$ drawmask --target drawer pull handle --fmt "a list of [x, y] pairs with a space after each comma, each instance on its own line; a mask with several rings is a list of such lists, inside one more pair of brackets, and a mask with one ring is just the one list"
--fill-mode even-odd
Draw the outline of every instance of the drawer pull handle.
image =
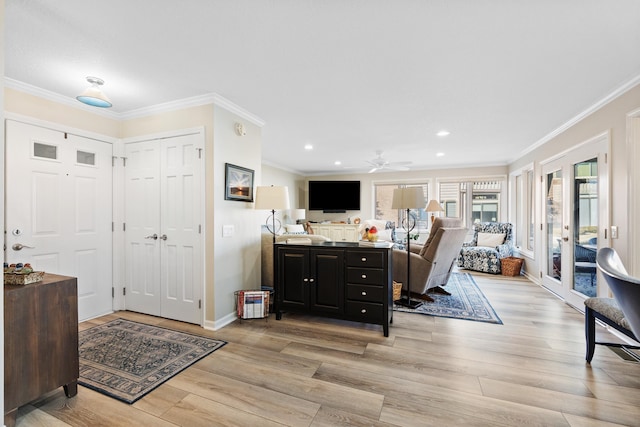
[[366, 309], [362, 309], [361, 312], [363, 314], [364, 314], [368, 311]]
[[366, 257], [362, 257], [361, 260], [362, 262], [366, 262], [367, 260], [367, 258]]
[[366, 291], [362, 291], [361, 294], [361, 295], [366, 296], [367, 294], [367, 292]]
[[308, 282], [310, 280], [308, 278], [304, 278], [303, 280], [304, 282]]
[[361, 277], [361, 278], [366, 279], [367, 275], [366, 277], [366, 274], [362, 274]]
[[312, 278], [308, 280], [311, 282], [314, 282], [314, 279]]

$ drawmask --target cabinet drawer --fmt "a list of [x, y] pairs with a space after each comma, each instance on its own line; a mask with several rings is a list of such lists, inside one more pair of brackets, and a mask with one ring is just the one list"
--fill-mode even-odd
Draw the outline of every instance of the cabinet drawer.
[[364, 284], [373, 284], [382, 285], [385, 283], [384, 278], [384, 269], [365, 268], [347, 267], [347, 283]]
[[346, 313], [349, 318], [358, 321], [369, 323], [382, 323], [384, 319], [384, 313], [383, 304], [378, 303], [351, 301], [347, 301], [346, 306]]
[[347, 251], [347, 265], [350, 266], [373, 267], [384, 268], [384, 252], [364, 251]]
[[383, 302], [385, 295], [385, 288], [381, 286], [359, 285], [357, 284], [347, 284], [347, 299], [350, 300], [364, 301], [379, 302]]

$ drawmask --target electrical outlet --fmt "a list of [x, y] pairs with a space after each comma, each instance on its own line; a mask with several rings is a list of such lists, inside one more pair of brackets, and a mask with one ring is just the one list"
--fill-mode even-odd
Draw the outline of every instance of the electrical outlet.
[[611, 238], [613, 239], [617, 239], [618, 237], [618, 230], [617, 226], [611, 226]]

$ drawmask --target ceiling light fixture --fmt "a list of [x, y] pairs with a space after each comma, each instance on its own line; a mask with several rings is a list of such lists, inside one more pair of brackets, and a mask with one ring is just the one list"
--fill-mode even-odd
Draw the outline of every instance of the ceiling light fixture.
[[308, 151], [313, 150], [313, 145], [311, 144], [306, 144], [304, 147], [304, 149]]
[[334, 162], [334, 165], [338, 166], [342, 164], [342, 162], [338, 160]]
[[436, 135], [440, 137], [448, 136], [450, 133], [451, 132], [444, 130], [438, 131]]
[[436, 155], [438, 157], [442, 157], [446, 154], [443, 152], [437, 152]]
[[112, 104], [108, 97], [101, 91], [100, 86], [104, 84], [104, 81], [100, 78], [88, 76], [86, 79], [91, 85], [81, 94], [76, 97], [77, 100], [83, 103], [91, 106], [104, 108], [108, 108], [112, 106]]

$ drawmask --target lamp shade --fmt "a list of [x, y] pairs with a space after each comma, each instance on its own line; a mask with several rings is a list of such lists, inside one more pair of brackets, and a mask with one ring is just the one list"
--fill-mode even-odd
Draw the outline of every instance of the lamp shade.
[[108, 97], [101, 91], [100, 86], [104, 84], [104, 82], [102, 79], [95, 77], [87, 77], [87, 81], [92, 84], [85, 91], [76, 97], [77, 100], [85, 104], [92, 106], [104, 108], [108, 108], [112, 106], [112, 104]]
[[256, 186], [255, 201], [255, 209], [266, 210], [283, 210], [290, 209], [288, 189], [286, 186]]
[[296, 221], [301, 219], [305, 219], [306, 215], [306, 213], [305, 209], [291, 209], [290, 212], [290, 216], [291, 220]]
[[407, 187], [403, 188], [398, 188], [394, 189], [391, 209], [411, 209], [420, 208], [425, 205], [424, 193], [421, 187]]
[[444, 210], [438, 201], [431, 199], [427, 205], [425, 209], [426, 212], [443, 212]]

